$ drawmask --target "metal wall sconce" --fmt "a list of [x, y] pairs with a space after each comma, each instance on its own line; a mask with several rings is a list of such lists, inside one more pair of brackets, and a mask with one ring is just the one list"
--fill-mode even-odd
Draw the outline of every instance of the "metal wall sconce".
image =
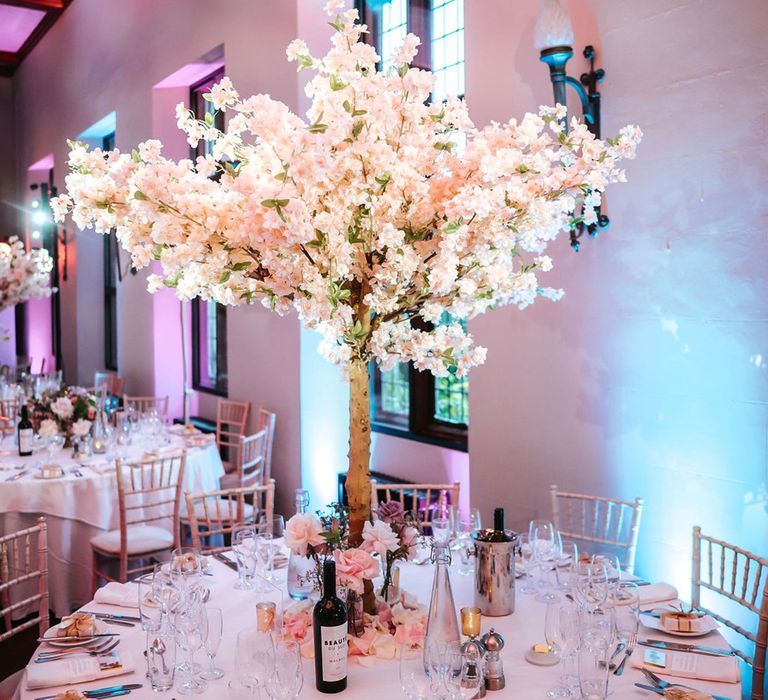
[[[556, 104], [567, 105], [566, 85], [574, 88], [579, 98], [585, 123], [591, 133], [600, 139], [600, 106], [601, 96], [597, 87], [606, 75], [602, 68], [595, 69], [595, 48], [590, 45], [584, 49], [583, 56], [590, 61], [590, 70], [581, 75], [579, 80], [567, 75], [566, 64], [573, 55], [574, 34], [570, 19], [557, 0], [544, 0], [544, 4], [536, 24], [534, 35], [534, 47], [540, 51], [540, 60], [548, 65]], [[607, 229], [610, 223], [609, 218], [597, 209], [597, 222], [589, 225], [579, 222], [573, 225], [570, 232], [570, 245], [575, 251], [579, 250], [581, 237], [585, 232], [591, 237], [596, 237], [599, 231]], [[564, 125], [567, 130], [568, 121], [567, 116]]]

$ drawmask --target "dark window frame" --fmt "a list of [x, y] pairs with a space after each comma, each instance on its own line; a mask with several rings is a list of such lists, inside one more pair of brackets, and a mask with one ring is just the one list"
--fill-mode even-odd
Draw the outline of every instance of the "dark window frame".
[[[216, 305], [216, 379], [213, 385], [202, 383], [201, 363], [203, 358], [201, 351], [201, 343], [207, 343], [207, 337], [201, 337], [201, 311], [207, 303], [195, 297], [191, 303], [192, 379], [193, 388], [198, 391], [228, 398], [227, 349], [227, 307], [223, 305]], [[203, 94], [209, 91], [210, 87], [224, 77], [224, 68], [220, 67], [190, 87], [189, 105], [196, 118], [203, 119], [209, 104], [203, 99]], [[205, 155], [207, 142], [201, 140], [196, 147], [190, 147], [190, 157], [193, 161], [199, 156]], [[224, 114], [219, 112], [214, 115], [213, 127], [224, 129]]]
[[[408, 363], [409, 395], [409, 416], [385, 411], [381, 408], [382, 401], [381, 390], [382, 382], [380, 369], [372, 361], [370, 387], [372, 431], [424, 443], [436, 445], [464, 452], [468, 451], [468, 425], [442, 421], [435, 417], [435, 377], [429, 371], [417, 371], [412, 363]], [[417, 68], [431, 69], [431, 0], [410, 0], [408, 4], [408, 31], [419, 35], [422, 40], [418, 53], [412, 65]], [[355, 5], [363, 22], [369, 26], [369, 32], [365, 37], [366, 41], [376, 46], [379, 32], [377, 13], [369, 9], [365, 0], [356, 0]]]
[[[118, 335], [117, 290], [119, 278], [119, 259], [118, 244], [114, 230], [104, 236], [103, 245], [103, 283], [104, 305], [104, 365], [107, 370], [118, 371]], [[102, 149], [106, 151], [115, 149], [115, 132], [102, 137]]]

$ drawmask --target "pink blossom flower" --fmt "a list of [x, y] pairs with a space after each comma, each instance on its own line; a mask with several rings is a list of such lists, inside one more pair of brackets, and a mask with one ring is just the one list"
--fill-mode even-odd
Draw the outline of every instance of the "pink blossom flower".
[[340, 584], [347, 585], [350, 589], [359, 594], [364, 592], [363, 580], [371, 580], [380, 574], [379, 563], [370, 553], [361, 549], [334, 550], [334, 557], [336, 564], [337, 579]]
[[398, 536], [390, 524], [382, 520], [377, 520], [375, 523], [365, 522], [362, 535], [363, 541], [361, 548], [368, 552], [376, 552], [385, 562], [387, 552], [396, 551], [399, 546]]
[[286, 524], [284, 533], [285, 543], [293, 552], [302, 556], [306, 556], [308, 544], [314, 547], [319, 546], [325, 542], [321, 535], [322, 529], [322, 525], [320, 519], [314, 513], [297, 513], [289, 519]]

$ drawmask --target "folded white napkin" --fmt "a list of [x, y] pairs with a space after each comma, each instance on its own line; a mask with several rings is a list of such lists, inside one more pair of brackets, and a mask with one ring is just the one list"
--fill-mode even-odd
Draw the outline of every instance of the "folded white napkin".
[[118, 606], [130, 608], [138, 608], [138, 586], [134, 583], [127, 583], [109, 582], [104, 587], [97, 589], [94, 598], [94, 602], [101, 604]]
[[645, 667], [657, 674], [685, 678], [731, 683], [739, 683], [740, 677], [739, 658], [734, 656], [715, 656], [673, 651], [664, 651], [666, 667], [662, 668], [656, 665], [644, 664], [646, 647], [640, 646], [630, 658], [631, 667], [638, 668]]
[[663, 582], [638, 587], [639, 602], [641, 606], [651, 603], [678, 599], [678, 592], [676, 588], [670, 584]]
[[26, 689], [36, 689], [67, 685], [86, 682], [134, 672], [135, 666], [132, 657], [128, 654], [120, 653], [121, 666], [105, 670], [100, 670], [98, 657], [74, 655], [66, 659], [44, 663], [36, 663], [32, 662], [27, 666], [26, 677]]

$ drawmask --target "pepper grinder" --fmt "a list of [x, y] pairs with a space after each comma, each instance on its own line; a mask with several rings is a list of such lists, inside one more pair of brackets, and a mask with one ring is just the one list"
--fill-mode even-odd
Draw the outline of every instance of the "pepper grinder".
[[489, 632], [482, 636], [481, 640], [486, 650], [486, 688], [491, 691], [500, 690], [505, 687], [505, 680], [502, 661], [500, 655], [500, 653], [504, 646], [504, 640], [501, 634], [491, 628]]
[[[461, 647], [462, 654], [474, 660], [475, 664], [474, 669], [476, 673], [482, 675], [484, 671], [484, 662], [486, 649], [483, 643], [476, 637], [480, 633], [481, 615], [481, 610], [477, 607], [465, 607], [460, 610], [461, 617], [462, 633], [468, 637], [468, 640], [463, 643]], [[486, 689], [484, 681], [480, 686], [478, 691], [472, 698], [483, 698], [486, 694]]]

